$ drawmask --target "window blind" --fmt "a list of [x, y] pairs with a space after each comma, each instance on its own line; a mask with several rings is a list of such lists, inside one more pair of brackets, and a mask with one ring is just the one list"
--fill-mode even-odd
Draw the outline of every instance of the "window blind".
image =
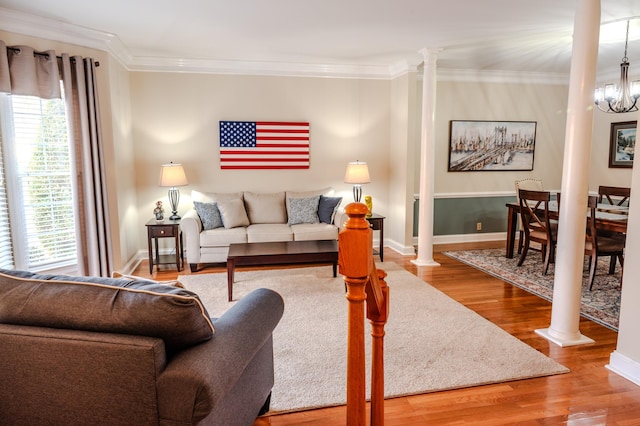
[[[10, 208], [11, 214], [20, 216], [12, 220], [14, 243], [20, 246], [21, 250], [14, 250], [14, 254], [24, 252], [24, 258], [15, 263], [30, 270], [39, 270], [68, 265], [76, 263], [76, 249], [70, 155], [64, 101], [60, 99], [46, 100], [34, 97], [12, 95], [11, 100], [13, 123], [13, 142], [12, 146], [14, 166], [8, 169], [16, 174], [11, 181], [16, 183], [16, 187], [8, 190], [16, 192], [15, 197], [10, 196], [8, 200], [20, 200], [21, 206]], [[17, 226], [21, 232], [15, 232]]]

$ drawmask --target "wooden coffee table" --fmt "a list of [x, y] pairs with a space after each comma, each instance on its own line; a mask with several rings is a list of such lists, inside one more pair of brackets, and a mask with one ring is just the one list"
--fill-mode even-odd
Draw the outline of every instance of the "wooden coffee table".
[[313, 241], [300, 241], [230, 244], [227, 259], [228, 293], [228, 301], [232, 300], [235, 266], [259, 266], [281, 264], [308, 263], [332, 263], [333, 269], [333, 276], [337, 277], [338, 247], [337, 240], [317, 240]]

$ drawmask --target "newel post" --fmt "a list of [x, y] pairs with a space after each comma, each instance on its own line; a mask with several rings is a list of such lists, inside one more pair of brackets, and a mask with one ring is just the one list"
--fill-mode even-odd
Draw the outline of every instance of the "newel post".
[[366, 293], [365, 287], [373, 266], [371, 260], [373, 256], [373, 240], [372, 231], [364, 216], [368, 213], [367, 207], [361, 203], [351, 203], [344, 208], [348, 218], [338, 237], [339, 247], [339, 271], [344, 277], [347, 289], [346, 298], [348, 302], [348, 337], [347, 360], [347, 424], [351, 426], [364, 426], [366, 421], [366, 390], [364, 326]]

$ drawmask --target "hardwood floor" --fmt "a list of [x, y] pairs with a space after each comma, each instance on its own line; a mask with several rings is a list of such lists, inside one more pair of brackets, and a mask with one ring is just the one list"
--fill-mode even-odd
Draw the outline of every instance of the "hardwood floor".
[[[640, 387], [606, 369], [611, 352], [616, 348], [617, 333], [586, 319], [580, 320], [580, 331], [596, 341], [592, 344], [562, 348], [534, 334], [535, 329], [549, 327], [551, 303], [443, 255], [441, 251], [495, 246], [504, 247], [504, 242], [466, 245], [442, 245], [434, 248], [434, 259], [442, 266], [418, 268], [410, 262], [413, 257], [402, 256], [390, 250], [385, 250], [385, 261], [396, 263], [497, 325], [516, 337], [570, 369], [566, 374], [385, 400], [385, 425], [460, 425], [464, 424], [485, 425], [554, 425], [558, 424], [579, 425], [640, 425]], [[345, 406], [286, 414], [265, 416], [256, 420], [253, 426], [324, 425], [345, 425]], [[155, 279], [175, 279], [177, 273], [174, 269], [153, 273]], [[149, 277], [148, 265], [145, 261], [136, 269], [136, 275]], [[202, 269], [199, 273], [210, 273], [224, 270], [223, 265]], [[190, 274], [188, 268], [180, 274]]]

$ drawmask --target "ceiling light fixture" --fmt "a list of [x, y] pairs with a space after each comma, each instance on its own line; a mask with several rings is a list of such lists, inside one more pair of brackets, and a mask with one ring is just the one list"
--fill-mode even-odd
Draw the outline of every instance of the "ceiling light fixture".
[[624, 55], [620, 66], [620, 78], [619, 85], [612, 84], [608, 84], [595, 90], [595, 104], [601, 111], [609, 113], [622, 113], [638, 111], [637, 101], [640, 96], [640, 81], [629, 82], [628, 75], [629, 64], [627, 55], [629, 32], [629, 20], [627, 20]]

